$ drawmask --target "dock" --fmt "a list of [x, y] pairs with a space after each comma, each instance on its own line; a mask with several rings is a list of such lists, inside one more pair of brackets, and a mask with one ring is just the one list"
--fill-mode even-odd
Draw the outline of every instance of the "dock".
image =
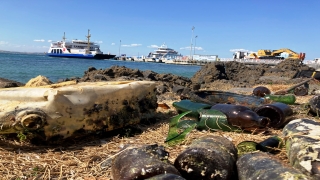
[[182, 59], [169, 59], [171, 60], [163, 59], [156, 59], [152, 60], [147, 58], [143, 59], [129, 58], [125, 60], [128, 61], [142, 62], [153, 63], [165, 63], [169, 64], [188, 65], [193, 65], [202, 66], [207, 64], [210, 63], [218, 61], [223, 62], [227, 62], [234, 61], [250, 65], [266, 64], [272, 66], [274, 66], [283, 61], [284, 60], [268, 59], [242, 59], [224, 58], [220, 58], [217, 60], [202, 60]]

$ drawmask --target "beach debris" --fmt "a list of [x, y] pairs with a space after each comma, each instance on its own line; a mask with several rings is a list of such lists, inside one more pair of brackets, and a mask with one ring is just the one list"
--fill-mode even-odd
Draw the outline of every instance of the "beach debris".
[[195, 140], [187, 148], [187, 149], [180, 153], [174, 161], [174, 165], [178, 170], [181, 174], [181, 176], [187, 179], [237, 179], [237, 175], [236, 168], [235, 164], [237, 159], [237, 150], [233, 143], [226, 138], [220, 136], [208, 135]]
[[278, 91], [273, 94], [278, 95], [283, 95], [287, 94], [291, 92], [294, 92], [294, 89], [301, 86], [302, 85], [306, 84], [307, 83], [313, 79], [314, 79], [313, 77], [311, 78], [309, 78], [303, 81], [288, 88], [283, 90]]
[[272, 136], [264, 140], [259, 143], [258, 144], [258, 150], [260, 150], [264, 152], [275, 153], [279, 152], [279, 150], [284, 144], [282, 138], [278, 136]]
[[266, 103], [266, 104], [274, 102], [279, 102], [287, 104], [292, 105], [295, 103], [296, 99], [295, 95], [291, 94], [280, 95], [270, 94], [269, 95], [265, 95], [263, 98], [269, 103]]
[[267, 95], [271, 94], [271, 92], [267, 87], [263, 86], [257, 86], [259, 87], [255, 87], [253, 90], [253, 95], [260, 97], [265, 97], [263, 96]]
[[309, 99], [310, 112], [311, 112], [316, 115], [319, 116], [320, 116], [320, 95], [318, 94], [319, 95], [314, 95], [313, 97]]
[[229, 131], [238, 132], [243, 132], [243, 131], [240, 127], [234, 126], [231, 125], [228, 121], [226, 114], [218, 110], [214, 109], [201, 109], [203, 110], [199, 110], [200, 114], [201, 114], [199, 122], [197, 125], [197, 129], [200, 130], [220, 131], [224, 131], [231, 132]]
[[239, 143], [236, 147], [237, 147], [238, 157], [240, 157], [245, 154], [248, 153], [254, 152], [257, 151], [257, 147], [258, 143], [253, 141], [243, 141]]
[[[169, 129], [167, 137], [165, 141], [169, 146], [175, 145], [183, 141], [184, 141], [185, 137], [197, 126], [197, 123], [192, 124], [191, 123], [189, 127], [183, 127], [183, 125], [178, 125], [180, 119], [185, 116], [189, 113], [193, 112], [191, 111], [186, 111], [172, 118], [171, 119], [169, 125]], [[183, 122], [185, 121], [180, 121]], [[179, 128], [180, 127], [182, 128]]]
[[220, 91], [208, 90], [204, 90], [202, 91], [198, 91], [194, 92], [194, 94], [199, 97], [195, 98], [194, 96], [189, 97], [191, 98], [190, 100], [197, 102], [202, 102], [199, 100], [204, 99], [203, 103], [205, 103], [213, 105], [220, 103], [221, 104], [230, 104], [246, 106], [250, 108], [254, 108], [266, 103], [267, 103], [264, 98], [248, 95], [244, 95], [230, 92]]
[[229, 125], [238, 127], [242, 129], [252, 128], [265, 127], [269, 124], [270, 120], [268, 117], [266, 117], [260, 116], [249, 108], [245, 106], [229, 104], [217, 104], [211, 107], [211, 109], [214, 109], [220, 111], [226, 115], [227, 119]]
[[[266, 117], [261, 117], [256, 113], [249, 108], [244, 106], [228, 104], [217, 104], [213, 106], [206, 104], [193, 102], [189, 100], [180, 100], [182, 101], [173, 103], [176, 108], [180, 114], [174, 117], [170, 121], [169, 131], [167, 138], [165, 142], [170, 143], [168, 144], [173, 145], [183, 141], [187, 134], [195, 128], [199, 130], [224, 131], [231, 131], [235, 132], [252, 131], [262, 127], [262, 128], [267, 127], [270, 120]], [[184, 116], [192, 118], [187, 120], [181, 120]], [[191, 116], [187, 115], [193, 113]]]
[[301, 170], [305, 174], [315, 179], [320, 179], [320, 123], [316, 121], [309, 119], [296, 119], [287, 124], [283, 129], [282, 134], [285, 140], [287, 154], [290, 164], [297, 169]]
[[166, 103], [158, 103], [158, 107], [161, 108], [166, 109], [170, 109], [170, 106]]
[[59, 87], [24, 87], [0, 89], [0, 134], [21, 133], [47, 141], [51, 139], [62, 139], [84, 135], [83, 131], [88, 133], [101, 130], [108, 131], [139, 123], [143, 119], [148, 118], [153, 115], [157, 106], [157, 99], [155, 93], [155, 83], [150, 81], [124, 81], [114, 82], [87, 82]]
[[299, 179], [300, 180], [310, 180], [310, 178], [305, 175], [292, 167], [285, 164], [278, 159], [274, 156], [265, 152], [257, 151], [255, 152], [247, 153], [239, 157], [236, 165], [237, 167], [239, 180], [259, 179], [264, 180], [272, 179], [277, 180]]
[[150, 178], [144, 179], [147, 180], [186, 180], [186, 179], [178, 175], [169, 173], [164, 173], [166, 174], [162, 174], [154, 176]]
[[292, 108], [288, 105], [283, 103], [278, 102], [274, 102], [276, 103], [262, 105], [256, 108], [255, 111], [258, 115], [265, 117], [268, 117], [270, 120], [268, 127], [276, 128], [280, 128], [282, 127], [291, 120], [294, 119], [293, 112]]
[[247, 153], [249, 153], [254, 152], [259, 150], [264, 152], [275, 153], [279, 152], [279, 148], [281, 148], [282, 144], [282, 139], [279, 137], [277, 136], [273, 136], [268, 138], [263, 141], [259, 142], [260, 143], [253, 141], [244, 141], [240, 142], [237, 146], [238, 153], [238, 157], [239, 157]]
[[198, 119], [200, 115], [199, 114], [198, 110], [201, 109], [210, 109], [211, 107], [211, 105], [209, 104], [198, 102], [194, 102], [190, 100], [182, 100], [178, 102], [173, 102], [173, 105], [176, 109], [178, 113], [186, 112], [187, 111], [191, 111], [190, 113], [186, 114], [186, 116], [193, 117]]
[[156, 144], [152, 145], [129, 145], [123, 148], [118, 155], [114, 157], [111, 167], [112, 176], [114, 180], [135, 179], [145, 179], [150, 178], [157, 175], [168, 173], [177, 175], [181, 175], [176, 168], [168, 161], [169, 153], [165, 150], [163, 146], [159, 146]]
[[304, 86], [298, 86], [300, 87], [296, 87], [293, 92], [294, 95], [299, 96], [304, 96], [308, 95], [308, 91], [309, 91], [308, 87]]

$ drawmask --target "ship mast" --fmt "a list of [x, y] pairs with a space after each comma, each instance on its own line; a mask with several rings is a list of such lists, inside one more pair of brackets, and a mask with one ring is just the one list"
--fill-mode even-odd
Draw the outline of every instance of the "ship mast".
[[88, 28], [88, 35], [86, 36], [88, 41], [87, 46], [87, 54], [89, 54], [90, 50], [90, 40], [91, 34], [90, 36], [90, 31]]
[[62, 37], [63, 41], [64, 43], [66, 38], [65, 36], [65, 33], [64, 31], [64, 36]]

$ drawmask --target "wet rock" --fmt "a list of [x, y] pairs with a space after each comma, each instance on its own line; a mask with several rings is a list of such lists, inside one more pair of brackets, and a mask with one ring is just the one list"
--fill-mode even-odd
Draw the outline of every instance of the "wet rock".
[[178, 85], [174, 85], [172, 89], [173, 93], [180, 94], [184, 91], [185, 87], [183, 86]]
[[144, 77], [149, 79], [152, 80], [156, 80], [155, 76], [156, 76], [157, 73], [154, 72], [149, 70], [144, 71], [142, 72]]
[[168, 91], [167, 87], [163, 85], [159, 85], [158, 87], [157, 85], [157, 92], [158, 94], [162, 94], [166, 92], [168, 92]]
[[17, 83], [13, 82], [0, 82], [0, 88], [8, 88], [15, 87], [19, 87]]

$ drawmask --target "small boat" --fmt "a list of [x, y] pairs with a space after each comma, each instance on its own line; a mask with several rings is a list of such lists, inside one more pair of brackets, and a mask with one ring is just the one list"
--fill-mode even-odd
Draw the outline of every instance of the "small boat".
[[90, 39], [91, 35], [89, 34], [90, 30], [88, 30], [87, 41], [81, 40], [73, 40], [70, 42], [65, 41], [66, 39], [64, 33], [63, 40], [63, 41], [52, 42], [50, 48], [46, 54], [51, 57], [60, 57], [75, 58], [96, 59], [113, 59], [116, 55], [109, 54], [105, 54], [100, 50], [100, 46], [96, 43], [90, 42]]

